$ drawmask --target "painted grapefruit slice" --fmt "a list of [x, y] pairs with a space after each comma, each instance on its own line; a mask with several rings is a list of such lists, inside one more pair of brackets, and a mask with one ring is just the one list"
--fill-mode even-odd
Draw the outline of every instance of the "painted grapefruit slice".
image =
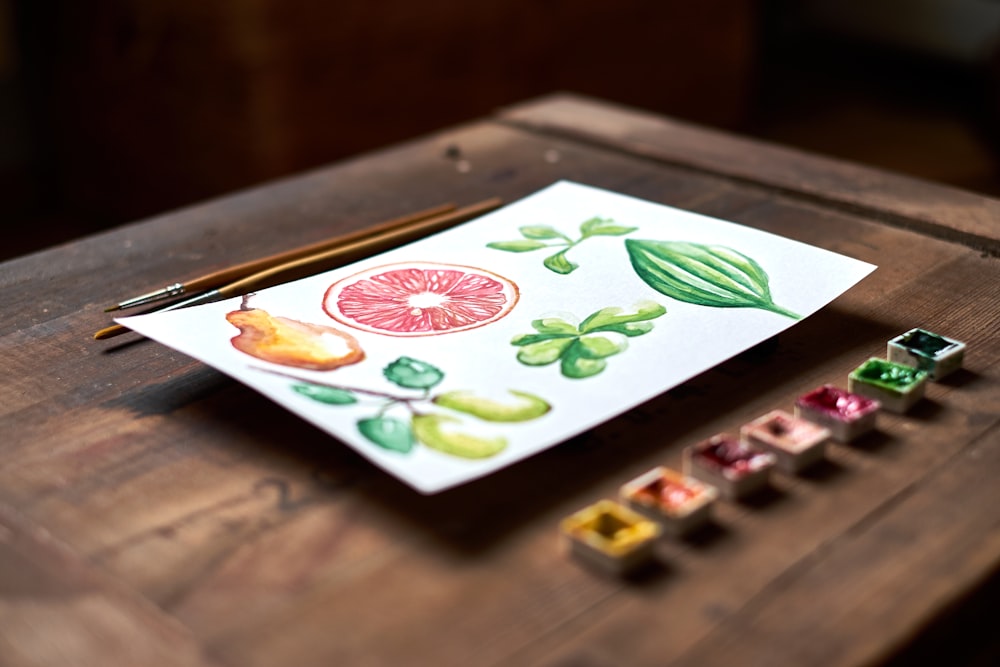
[[328, 288], [323, 301], [324, 310], [334, 319], [346, 325], [369, 332], [398, 336], [424, 336], [463, 331], [482, 326], [504, 317], [515, 306], [519, 295], [517, 286], [506, 278], [480, 268], [427, 262], [408, 262], [372, 268], [337, 281]]

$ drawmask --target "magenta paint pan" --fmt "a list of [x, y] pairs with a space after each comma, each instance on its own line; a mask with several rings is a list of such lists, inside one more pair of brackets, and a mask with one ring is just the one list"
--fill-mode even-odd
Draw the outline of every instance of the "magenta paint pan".
[[849, 442], [874, 429], [878, 412], [881, 407], [879, 401], [827, 384], [801, 396], [795, 401], [794, 412], [795, 416], [815, 423], [829, 430], [833, 439], [842, 442]]
[[717, 488], [724, 499], [737, 500], [756, 493], [768, 484], [770, 471], [775, 465], [775, 455], [757, 449], [726, 433], [721, 433], [689, 447], [683, 453], [684, 473]]

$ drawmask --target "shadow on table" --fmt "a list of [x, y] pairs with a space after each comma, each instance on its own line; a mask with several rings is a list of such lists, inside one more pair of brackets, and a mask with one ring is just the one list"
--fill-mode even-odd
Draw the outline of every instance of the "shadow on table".
[[[902, 328], [899, 324], [867, 320], [830, 307], [782, 334], [780, 341], [769, 341], [594, 429], [486, 477], [435, 495], [422, 495], [374, 466], [358, 453], [249, 388], [226, 379], [214, 371], [199, 365], [195, 371], [126, 394], [114, 402], [141, 415], [164, 414], [191, 422], [187, 427], [202, 435], [198, 455], [215, 459], [221, 464], [245, 461], [274, 473], [264, 478], [281, 491], [279, 502], [326, 502], [347, 493], [363, 502], [365, 512], [376, 512], [379, 524], [400, 524], [401, 529], [421, 532], [458, 556], [472, 557], [501, 543], [511, 534], [544, 517], [554, 533], [560, 516], [603, 497], [611, 497], [634, 473], [638, 462], [653, 458], [670, 465], [705, 424], [740, 410], [781, 378], [789, 382], [827, 359], [864, 345], [865, 341], [888, 339]], [[749, 511], [766, 512], [779, 498], [749, 506]]]

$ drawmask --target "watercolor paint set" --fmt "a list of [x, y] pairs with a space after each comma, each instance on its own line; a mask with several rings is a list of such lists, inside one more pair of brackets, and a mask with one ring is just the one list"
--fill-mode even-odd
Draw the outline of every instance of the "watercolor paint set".
[[921, 329], [914, 329], [889, 341], [886, 360], [871, 357], [848, 375], [848, 390], [827, 383], [796, 398], [793, 415], [777, 408], [741, 426], [738, 437], [722, 432], [683, 449], [681, 472], [661, 465], [620, 486], [619, 502], [603, 499], [564, 520], [559, 528], [564, 551], [586, 565], [614, 575], [627, 574], [656, 560], [656, 541], [665, 538], [684, 538], [712, 521], [712, 507], [718, 500], [740, 502], [768, 488], [773, 470], [795, 476], [824, 461], [829, 442], [850, 443], [875, 430], [877, 414], [883, 409], [899, 414], [907, 412], [924, 396], [927, 380], [937, 380], [961, 367], [965, 344]]

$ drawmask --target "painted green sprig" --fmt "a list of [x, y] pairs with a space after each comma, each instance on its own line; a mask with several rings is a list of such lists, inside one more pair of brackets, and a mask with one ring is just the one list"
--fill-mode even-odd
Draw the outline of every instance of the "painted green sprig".
[[596, 236], [621, 236], [636, 230], [636, 227], [623, 226], [608, 218], [595, 217], [582, 222], [579, 228], [579, 237], [575, 240], [548, 225], [531, 225], [519, 227], [519, 231], [524, 238], [518, 240], [490, 242], [486, 247], [509, 252], [528, 252], [544, 248], [562, 248], [542, 261], [544, 266], [555, 273], [565, 275], [575, 270], [579, 266], [567, 258], [568, 251], [587, 239]]
[[620, 353], [627, 348], [626, 339], [643, 335], [652, 330], [653, 325], [651, 321], [665, 314], [666, 310], [663, 306], [651, 301], [645, 301], [637, 305], [634, 312], [625, 312], [622, 308], [612, 307], [604, 308], [593, 313], [577, 325], [556, 317], [543, 318], [532, 321], [533, 333], [516, 335], [510, 343], [520, 349], [516, 354], [517, 361], [529, 366], [545, 366], [559, 361], [561, 374], [569, 378], [580, 379], [597, 375], [606, 368], [607, 358]]
[[800, 315], [774, 303], [770, 290], [768, 275], [760, 265], [750, 257], [725, 246], [700, 244], [687, 242], [626, 239], [625, 243], [632, 266], [638, 276], [657, 292], [683, 302], [712, 307], [747, 307], [763, 309], [795, 319], [801, 319]]
[[257, 367], [258, 370], [294, 380], [291, 390], [311, 400], [333, 406], [353, 405], [366, 398], [376, 403], [375, 413], [357, 420], [356, 425], [359, 433], [367, 440], [384, 449], [404, 454], [411, 452], [419, 443], [438, 451], [462, 458], [475, 459], [492, 457], [507, 448], [507, 439], [501, 436], [482, 437], [460, 429], [467, 424], [464, 416], [488, 422], [511, 423], [527, 421], [540, 417], [550, 411], [551, 407], [546, 401], [530, 393], [510, 390], [513, 401], [503, 402], [479, 396], [470, 391], [450, 391], [432, 395], [431, 390], [442, 382], [445, 376], [442, 370], [426, 362], [403, 356], [383, 368], [383, 377], [398, 389], [416, 393], [399, 393], [320, 382], [281, 371]]

